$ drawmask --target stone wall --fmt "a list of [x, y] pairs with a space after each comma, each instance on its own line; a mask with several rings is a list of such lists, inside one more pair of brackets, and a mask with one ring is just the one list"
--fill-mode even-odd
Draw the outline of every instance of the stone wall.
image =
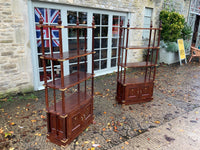
[[[33, 90], [33, 71], [32, 62], [29, 33], [28, 2], [29, 0], [1, 0], [0, 3], [0, 75], [0, 95], [10, 92], [16, 92]], [[144, 13], [145, 7], [153, 8], [153, 25], [158, 27], [159, 13], [162, 8], [164, 0], [114, 0], [116, 1], [110, 0], [37, 0], [44, 2], [58, 3], [95, 8], [107, 9], [109, 10], [130, 12], [130, 16], [131, 20], [130, 25], [137, 27], [143, 27]], [[142, 51], [138, 51], [135, 53], [130, 53], [129, 61], [142, 61]], [[141, 39], [142, 31], [135, 34], [131, 33], [131, 40], [137, 44], [141, 43]], [[184, 14], [187, 18], [187, 11], [189, 7], [189, 0], [180, 0], [184, 7]]]
[[31, 54], [31, 50], [29, 44], [28, 18], [27, 11], [28, 10], [26, 2], [22, 0], [1, 0], [0, 5], [0, 95], [5, 94], [11, 92], [15, 92], [28, 91], [33, 89], [32, 74]]

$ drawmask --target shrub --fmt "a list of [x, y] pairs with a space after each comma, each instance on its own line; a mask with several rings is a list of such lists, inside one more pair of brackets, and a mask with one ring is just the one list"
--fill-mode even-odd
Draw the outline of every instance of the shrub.
[[171, 12], [166, 10], [162, 10], [160, 13], [160, 19], [162, 22], [161, 41], [162, 40], [164, 40], [166, 42], [175, 42], [178, 40], [176, 39], [182, 38], [182, 30], [184, 27], [185, 20], [184, 16], [179, 14], [179, 13], [173, 11]]

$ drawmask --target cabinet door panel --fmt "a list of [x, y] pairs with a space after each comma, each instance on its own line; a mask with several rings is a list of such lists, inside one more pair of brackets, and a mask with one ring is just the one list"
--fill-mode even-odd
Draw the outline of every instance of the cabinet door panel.
[[127, 100], [131, 100], [138, 99], [140, 95], [139, 88], [140, 87], [128, 86], [127, 85], [125, 92], [126, 92], [125, 95], [125, 99]]
[[82, 122], [81, 118], [81, 114], [78, 110], [78, 112], [73, 113], [70, 118], [69, 120], [71, 127], [71, 132], [72, 136], [73, 134], [77, 134], [81, 129], [82, 127], [81, 122]]
[[87, 105], [84, 107], [82, 114], [83, 116], [83, 121], [87, 121], [90, 120], [90, 119], [92, 115], [92, 110], [93, 108], [91, 103]]
[[141, 86], [140, 88], [141, 98], [143, 99], [147, 98], [151, 98], [152, 97], [153, 89], [153, 84], [147, 84], [149, 85]]

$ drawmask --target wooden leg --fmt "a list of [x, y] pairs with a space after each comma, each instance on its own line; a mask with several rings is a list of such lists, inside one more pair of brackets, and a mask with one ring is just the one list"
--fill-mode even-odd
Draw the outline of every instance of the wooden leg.
[[190, 63], [193, 57], [191, 56], [189, 60], [189, 64]]

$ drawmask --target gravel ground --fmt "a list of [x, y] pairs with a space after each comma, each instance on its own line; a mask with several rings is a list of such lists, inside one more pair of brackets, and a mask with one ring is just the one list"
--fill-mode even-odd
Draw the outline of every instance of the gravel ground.
[[[151, 128], [156, 128], [183, 114], [192, 110], [200, 106], [200, 86], [199, 82], [200, 78], [200, 65], [194, 62], [193, 63], [181, 66], [177, 64], [171, 65], [160, 65], [157, 70], [153, 100], [149, 102], [125, 106], [118, 105], [115, 100], [116, 92], [116, 73], [111, 74], [95, 78], [94, 112], [95, 118], [93, 123], [65, 149], [83, 150], [87, 150], [93, 147], [97, 150], [110, 149], [122, 143], [147, 131]], [[45, 103], [44, 90], [31, 93], [15, 95], [0, 99], [0, 149], [25, 150], [58, 150], [62, 148], [48, 141], [46, 137], [46, 122]], [[129, 71], [129, 75], [135, 74], [139, 76], [141, 73], [139, 69], [139, 72]]]

